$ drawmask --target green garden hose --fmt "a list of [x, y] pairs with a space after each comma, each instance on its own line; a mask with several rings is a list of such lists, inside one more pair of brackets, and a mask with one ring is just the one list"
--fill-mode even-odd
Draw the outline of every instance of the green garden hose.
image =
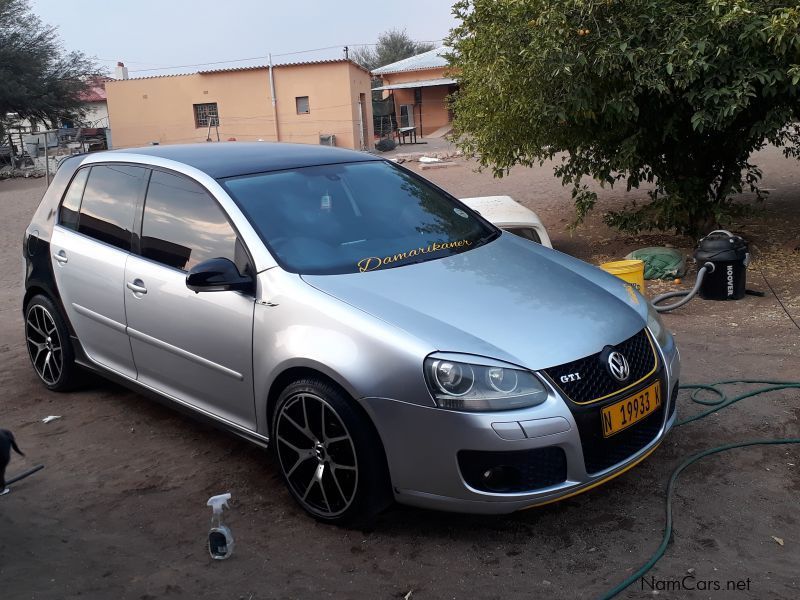
[[[765, 380], [727, 380], [709, 384], [698, 384], [684, 385], [680, 388], [693, 390], [690, 397], [693, 402], [710, 407], [709, 409], [675, 423], [676, 427], [696, 421], [745, 399], [773, 391], [785, 389], [800, 389], [800, 382], [785, 382]], [[660, 545], [650, 558], [635, 572], [610, 590], [600, 596], [600, 600], [610, 600], [646, 574], [664, 555], [672, 534], [672, 498], [679, 475], [687, 468], [696, 462], [708, 456], [738, 448], [760, 445], [800, 444], [800, 438], [786, 438], [782, 439], [752, 440], [718, 446], [702, 451], [687, 458], [672, 472], [666, 489], [666, 517], [663, 537]], [[762, 384], [764, 387], [730, 398], [718, 386], [735, 384]], [[703, 390], [715, 394], [717, 398], [703, 399], [698, 396]]]

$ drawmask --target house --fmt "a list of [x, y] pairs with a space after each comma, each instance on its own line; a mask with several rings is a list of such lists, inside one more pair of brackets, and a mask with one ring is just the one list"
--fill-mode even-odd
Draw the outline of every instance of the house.
[[399, 127], [414, 126], [422, 137], [441, 130], [446, 130], [453, 117], [446, 103], [446, 97], [457, 89], [457, 82], [448, 74], [448, 62], [445, 56], [449, 49], [443, 46], [432, 50], [373, 70], [373, 75], [382, 79], [383, 85], [373, 90], [384, 90], [385, 98], [390, 94], [394, 99], [396, 120]]
[[109, 115], [115, 149], [146, 145], [235, 140], [248, 141], [274, 141], [316, 144], [324, 143], [354, 149], [370, 148], [373, 135], [369, 72], [346, 58], [261, 66], [217, 69], [188, 74], [127, 78], [127, 72], [121, 78], [106, 83]]
[[91, 128], [103, 128], [108, 127], [108, 112], [105, 85], [108, 81], [113, 81], [113, 79], [106, 77], [95, 77], [89, 81], [86, 89], [79, 94], [79, 98], [82, 102], [85, 113], [81, 120], [81, 124]]

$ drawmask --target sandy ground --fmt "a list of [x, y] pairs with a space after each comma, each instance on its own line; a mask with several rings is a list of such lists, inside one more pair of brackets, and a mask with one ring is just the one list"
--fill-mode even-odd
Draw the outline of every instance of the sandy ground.
[[[42, 462], [46, 469], [15, 486], [12, 493], [0, 499], [0, 599], [225, 598], [252, 600], [275, 598], [592, 598], [627, 576], [653, 552], [661, 538], [665, 481], [684, 456], [707, 447], [743, 439], [797, 436], [800, 431], [800, 394], [785, 392], [748, 400], [713, 417], [675, 430], [647, 461], [605, 486], [556, 504], [503, 517], [474, 517], [395, 507], [381, 517], [368, 532], [319, 525], [302, 513], [282, 486], [273, 460], [256, 448], [119, 387], [101, 382], [67, 396], [49, 393], [36, 380], [22, 343], [21, 294], [21, 237], [43, 191], [44, 180], [0, 181], [0, 425], [14, 430], [27, 458], [13, 457], [9, 474]], [[659, 592], [662, 598], [800, 598], [800, 448], [786, 446], [740, 450], [711, 458], [684, 473], [675, 500], [675, 535], [665, 557], [651, 573], [659, 586], [690, 574], [699, 589], [741, 580], [742, 591]], [[677, 335], [684, 362], [684, 383], [736, 378], [800, 378], [800, 332], [793, 326], [766, 285], [761, 269], [795, 318], [800, 320], [799, 254], [789, 249], [800, 234], [800, 165], [770, 150], [757, 157], [772, 193], [762, 215], [734, 226], [754, 240], [759, 259], [750, 271], [749, 287], [768, 293], [733, 303], [696, 302], [664, 318]], [[458, 195], [509, 194], [539, 212], [558, 248], [595, 263], [659, 240], [690, 251], [692, 239], [618, 235], [601, 225], [599, 212], [573, 235], [565, 230], [571, 215], [568, 192], [551, 177], [549, 168], [518, 170], [498, 181], [464, 163], [424, 174]], [[236, 555], [226, 562], [211, 561], [204, 546], [210, 512], [204, 504], [211, 494], [233, 492], [232, 509], [227, 520], [236, 537]], [[604, 190], [600, 210], [642, 195]], [[620, 597], [641, 598], [654, 596], [646, 584], [638, 583]], [[683, 395], [679, 411], [684, 416], [696, 410]], [[40, 422], [47, 414], [63, 416], [49, 425]]]

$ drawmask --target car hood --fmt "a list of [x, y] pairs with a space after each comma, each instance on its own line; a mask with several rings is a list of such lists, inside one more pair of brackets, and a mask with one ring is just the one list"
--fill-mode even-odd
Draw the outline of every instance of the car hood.
[[645, 327], [640, 298], [619, 280], [577, 260], [504, 232], [498, 239], [472, 250], [436, 260], [394, 268], [342, 275], [302, 275], [304, 280], [317, 289], [406, 331], [431, 345], [434, 350], [480, 355], [506, 361], [531, 369], [543, 369], [598, 352], [606, 345], [620, 343]]

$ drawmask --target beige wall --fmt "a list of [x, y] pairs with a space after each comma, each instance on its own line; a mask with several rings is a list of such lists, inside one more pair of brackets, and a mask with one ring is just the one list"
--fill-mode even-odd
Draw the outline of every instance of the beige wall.
[[[415, 126], [420, 130], [420, 111], [421, 113], [421, 135], [427, 135], [448, 124], [450, 120], [447, 108], [446, 99], [449, 86], [443, 86], [422, 87], [422, 103], [414, 107]], [[440, 68], [387, 74], [382, 76], [384, 85], [388, 85], [448, 77], [447, 68]], [[400, 115], [400, 104], [414, 104], [414, 89], [399, 89], [393, 91], [395, 102], [395, 109], [398, 120]]]
[[[113, 81], [106, 84], [110, 125], [115, 147], [120, 148], [148, 145], [155, 141], [162, 144], [200, 142], [206, 141], [208, 128], [195, 128], [193, 104], [217, 102], [219, 114], [219, 136], [222, 141], [234, 138], [240, 141], [276, 141], [276, 129], [271, 100], [268, 69], [258, 69]], [[320, 134], [335, 133], [337, 146], [357, 148], [359, 144], [357, 102], [359, 93], [369, 93], [369, 77], [366, 72], [346, 62], [278, 66], [273, 69], [277, 101], [279, 141], [318, 144]], [[309, 96], [310, 114], [297, 114], [295, 98], [299, 96]], [[217, 128], [211, 127], [211, 139], [217, 140]], [[371, 124], [371, 105], [367, 105], [367, 118]]]
[[408, 71], [388, 74], [381, 76], [386, 84], [393, 84], [410, 82], [414, 81], [435, 79], [447, 77], [446, 73], [446, 68], [440, 68], [412, 71]]

